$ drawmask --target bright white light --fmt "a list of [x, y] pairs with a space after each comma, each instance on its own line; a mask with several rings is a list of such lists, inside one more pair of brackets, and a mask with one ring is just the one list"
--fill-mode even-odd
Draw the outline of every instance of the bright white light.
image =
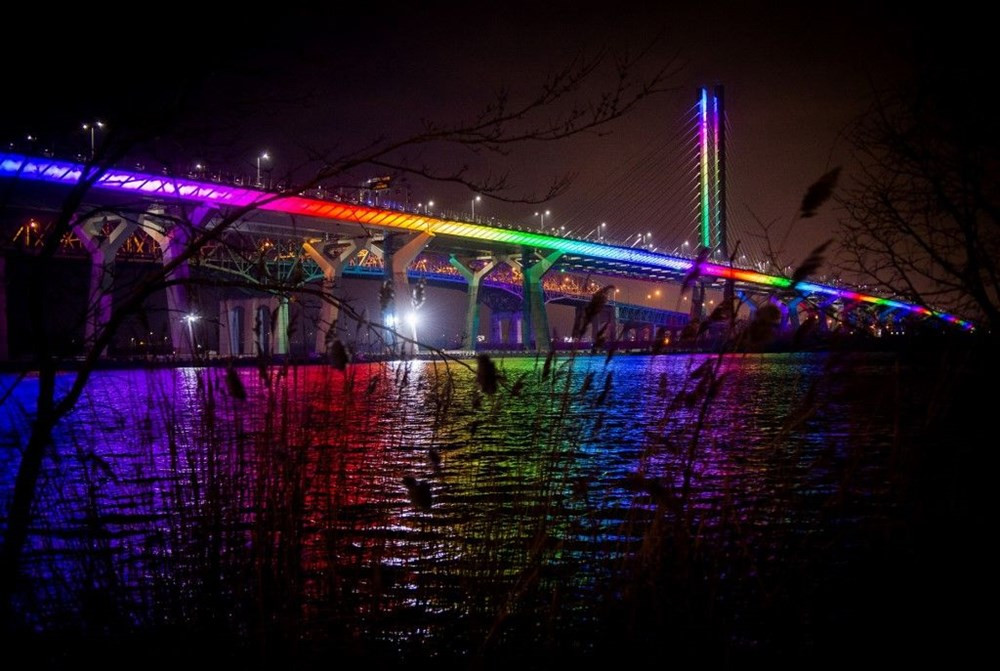
[[395, 324], [395, 319], [394, 315], [389, 314], [391, 315], [386, 315], [385, 320], [385, 326], [392, 328]]
[[417, 314], [415, 312], [411, 312], [406, 315], [406, 320], [408, 324], [411, 328], [415, 328], [417, 324], [418, 320]]

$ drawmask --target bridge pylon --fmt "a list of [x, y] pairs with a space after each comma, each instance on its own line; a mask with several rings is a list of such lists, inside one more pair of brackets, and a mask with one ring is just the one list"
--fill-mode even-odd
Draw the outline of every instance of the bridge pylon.
[[137, 227], [137, 223], [121, 217], [95, 216], [81, 220], [74, 225], [77, 235], [90, 257], [91, 267], [84, 333], [85, 341], [90, 344], [95, 343], [102, 329], [111, 319], [113, 304], [113, 291], [115, 271], [115, 257], [120, 247]]
[[478, 298], [482, 279], [493, 270], [498, 262], [497, 258], [491, 258], [487, 263], [477, 270], [473, 270], [465, 263], [457, 258], [455, 254], [451, 254], [449, 258], [449, 264], [458, 270], [467, 282], [467, 292], [468, 300], [462, 346], [468, 350], [475, 350], [480, 328], [480, 314]]
[[193, 316], [193, 303], [189, 284], [190, 270], [187, 260], [180, 260], [188, 245], [195, 230], [204, 226], [216, 211], [214, 207], [201, 205], [185, 216], [166, 217], [163, 208], [152, 208], [140, 218], [140, 223], [146, 234], [156, 242], [161, 252], [163, 266], [173, 266], [166, 279], [173, 280], [166, 290], [167, 309], [170, 316], [168, 320], [171, 345], [175, 352], [186, 350], [193, 359], [196, 355], [194, 343], [185, 318]]
[[718, 262], [727, 262], [729, 254], [727, 211], [725, 102], [723, 85], [717, 84], [712, 92], [706, 87], [699, 90], [699, 153], [700, 199], [699, 237], [701, 247], [711, 250], [710, 258]]
[[302, 246], [303, 250], [319, 267], [323, 274], [321, 300], [316, 335], [315, 351], [319, 354], [327, 354], [337, 336], [337, 330], [339, 314], [339, 306], [333, 294], [341, 278], [344, 266], [363, 248], [356, 238], [324, 243], [319, 240], [305, 241]]
[[400, 354], [416, 354], [418, 350], [416, 320], [411, 318], [411, 312], [415, 312], [409, 288], [408, 268], [433, 237], [432, 233], [420, 232], [405, 237], [405, 242], [397, 249], [393, 249], [393, 238], [404, 237], [402, 234], [386, 234], [384, 248], [385, 268], [394, 291], [394, 302], [391, 328], [401, 336]]
[[551, 346], [551, 335], [549, 331], [542, 278], [545, 274], [562, 255], [562, 251], [552, 251], [543, 256], [537, 255], [530, 248], [524, 247], [522, 251], [520, 262], [523, 280], [522, 333], [522, 345], [540, 351], [548, 351]]

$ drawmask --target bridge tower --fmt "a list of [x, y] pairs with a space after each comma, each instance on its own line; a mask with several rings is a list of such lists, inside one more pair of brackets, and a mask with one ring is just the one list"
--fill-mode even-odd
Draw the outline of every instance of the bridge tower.
[[724, 87], [720, 84], [715, 86], [714, 105], [714, 114], [716, 166], [716, 195], [717, 199], [716, 216], [717, 242], [721, 257], [727, 259], [730, 253], [728, 238], [727, 205], [726, 152], [726, 135]]
[[[718, 263], [725, 263], [729, 256], [726, 197], [726, 146], [724, 86], [718, 83], [711, 93], [707, 87], [700, 88], [698, 102], [700, 201], [699, 234], [700, 247], [709, 250], [709, 258]], [[704, 298], [705, 288], [702, 283], [697, 283], [693, 291], [691, 306], [691, 319], [701, 319], [704, 315]], [[725, 299], [732, 302], [732, 282], [726, 282]]]
[[701, 246], [710, 250], [713, 257], [717, 254], [727, 258], [729, 253], [726, 200], [726, 143], [724, 87], [717, 84], [712, 93], [706, 88], [701, 88], [699, 98], [699, 148], [700, 200], [699, 237]]

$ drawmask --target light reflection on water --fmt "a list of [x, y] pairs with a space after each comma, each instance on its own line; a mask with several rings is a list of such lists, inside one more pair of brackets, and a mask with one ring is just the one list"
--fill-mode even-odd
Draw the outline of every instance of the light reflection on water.
[[[586, 648], [587, 631], [652, 565], [672, 567], [697, 553], [731, 602], [749, 598], [745, 578], [764, 580], [808, 539], [843, 549], [855, 542], [846, 530], [860, 520], [870, 525], [890, 504], [884, 464], [892, 446], [892, 360], [874, 355], [845, 361], [814, 355], [687, 356], [560, 359], [542, 382], [540, 360], [516, 357], [499, 362], [508, 387], [494, 398], [477, 395], [473, 370], [431, 363], [353, 366], [347, 374], [318, 366], [268, 370], [238, 369], [248, 400], [233, 400], [222, 368], [98, 372], [75, 413], [59, 428], [56, 453], [46, 464], [28, 556], [22, 615], [40, 629], [71, 627], [88, 620], [105, 629], [153, 627], [164, 622], [209, 623], [239, 640], [267, 634], [357, 646], [359, 640], [404, 654], [424, 644], [444, 645], [457, 652], [482, 649], [516, 628], [512, 614], [580, 635], [574, 646]], [[1, 409], [0, 496], [9, 501], [17, 459], [36, 382], [28, 377]], [[429, 482], [433, 504], [424, 510], [410, 500], [403, 476]], [[713, 399], [697, 393], [701, 365], [722, 380]], [[523, 376], [526, 383], [516, 396], [508, 390]]]

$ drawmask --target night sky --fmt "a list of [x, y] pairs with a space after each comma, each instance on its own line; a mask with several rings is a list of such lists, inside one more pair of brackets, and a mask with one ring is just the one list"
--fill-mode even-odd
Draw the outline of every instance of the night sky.
[[[541, 194], [558, 175], [574, 173], [572, 189], [540, 208], [552, 211], [548, 223], [583, 232], [606, 220], [611, 235], [621, 238], [647, 228], [658, 244], [672, 249], [682, 238], [651, 194], [663, 193], [678, 176], [676, 167], [630, 169], [628, 165], [673, 134], [700, 85], [726, 85], [731, 140], [729, 205], [733, 224], [743, 236], [758, 232], [753, 220], [775, 221], [782, 237], [808, 184], [849, 157], [841, 135], [848, 121], [867, 108], [873, 92], [903, 79], [915, 59], [939, 52], [954, 56], [955, 46], [970, 43], [957, 31], [977, 24], [953, 4], [949, 16], [901, 14], [877, 3], [842, 3], [777, 10], [765, 3], [687, 3], [664, 9], [620, 3], [584, 11], [574, 3], [432, 3], [426, 6], [387, 2], [347, 9], [333, 3], [325, 11], [275, 8], [265, 15], [236, 8], [218, 10], [181, 6], [157, 20], [112, 17], [89, 6], [58, 17], [39, 9], [8, 41], [7, 105], [0, 128], [0, 138], [21, 143], [28, 132], [61, 153], [86, 150], [88, 138], [79, 123], [98, 118], [121, 130], [162, 116], [163, 124], [146, 154], [178, 171], [201, 160], [213, 169], [252, 174], [256, 155], [266, 149], [273, 155], [272, 175], [304, 178], [310, 174], [309, 153], [353, 150], [378, 136], [399, 137], [418, 129], [423, 118], [447, 123], [470, 117], [504, 86], [516, 101], [536, 90], [539, 82], [580, 53], [638, 48], [661, 36], [643, 65], [646, 72], [673, 62], [677, 72], [667, 80], [674, 90], [646, 101], [634, 113], [596, 133], [562, 143], [529, 144], [503, 156], [429, 147], [407, 158], [449, 168], [468, 163], [473, 175], [511, 173], [509, 199]], [[796, 224], [787, 242], [784, 261], [793, 262], [832, 233], [837, 213], [829, 208], [816, 218]], [[409, 179], [411, 202], [433, 199], [442, 208], [468, 211], [471, 194], [461, 187]], [[535, 205], [485, 199], [478, 214], [532, 222]], [[603, 187], [622, 178], [635, 181], [626, 195]], [[374, 169], [351, 176], [346, 182], [376, 174]]]

